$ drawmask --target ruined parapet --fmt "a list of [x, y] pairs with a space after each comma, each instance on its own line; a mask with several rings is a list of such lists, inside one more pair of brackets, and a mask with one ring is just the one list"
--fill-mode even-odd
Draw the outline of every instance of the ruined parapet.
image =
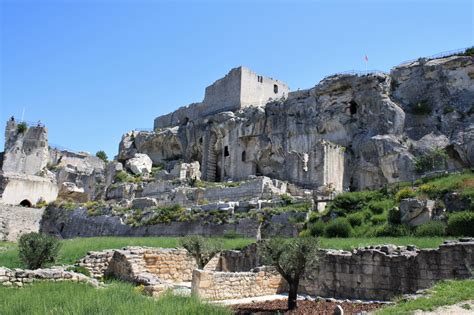
[[246, 67], [241, 66], [230, 70], [226, 76], [216, 81], [211, 85], [206, 87], [204, 101], [199, 103], [194, 103], [188, 106], [182, 107], [172, 113], [158, 117], [154, 120], [154, 129], [170, 127], [172, 126], [185, 125], [190, 121], [227, 111], [235, 111], [250, 106], [265, 106], [268, 102], [286, 98], [289, 93], [289, 89], [288, 85], [281, 81], [259, 75]]
[[41, 125], [35, 126], [27, 126], [26, 123], [18, 123], [12, 118], [7, 123], [5, 134], [5, 150], [3, 156], [3, 160], [2, 171], [10, 173], [15, 173], [31, 175], [37, 175], [47, 165], [49, 156], [48, 143], [47, 128]]

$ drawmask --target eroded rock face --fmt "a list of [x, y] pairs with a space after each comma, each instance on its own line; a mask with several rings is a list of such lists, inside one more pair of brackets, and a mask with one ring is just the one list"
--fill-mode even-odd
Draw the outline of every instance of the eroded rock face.
[[420, 200], [412, 198], [407, 199], [402, 199], [400, 203], [400, 209], [401, 223], [410, 226], [417, 226], [427, 222], [433, 217], [433, 212], [435, 205], [435, 200]]
[[147, 154], [135, 153], [133, 158], [127, 160], [126, 165], [127, 169], [129, 169], [132, 173], [136, 175], [149, 174], [151, 171], [152, 165], [152, 161], [148, 155]]
[[[148, 154], [155, 165], [179, 159], [186, 162], [199, 161], [203, 179], [213, 181], [246, 179], [250, 175], [263, 175], [284, 180], [305, 187], [333, 186], [336, 190], [374, 188], [392, 182], [413, 180], [414, 175], [414, 158], [436, 147], [446, 148], [449, 156], [447, 163], [448, 168], [472, 167], [474, 163], [474, 118], [473, 114], [474, 84], [474, 57], [454, 56], [446, 58], [416, 62], [395, 67], [390, 74], [350, 75], [337, 75], [326, 78], [313, 88], [289, 93], [288, 99], [269, 103], [264, 107], [250, 107], [234, 112], [223, 112], [193, 120], [175, 127], [161, 129], [154, 132], [134, 132], [124, 135], [120, 147], [119, 158], [125, 160], [137, 152]], [[418, 106], [422, 106], [425, 112], [417, 111]]]

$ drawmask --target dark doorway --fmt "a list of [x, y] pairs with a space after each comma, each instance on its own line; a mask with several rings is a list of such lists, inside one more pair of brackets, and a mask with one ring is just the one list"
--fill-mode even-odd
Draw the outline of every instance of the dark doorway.
[[357, 113], [358, 105], [353, 99], [350, 103], [350, 115], [352, 116], [356, 114]]
[[228, 146], [225, 146], [224, 149], [224, 157], [228, 157], [230, 155], [229, 151]]
[[241, 158], [242, 162], [245, 162], [246, 160], [246, 151], [242, 151]]
[[279, 93], [278, 92], [278, 85], [274, 84], [274, 88], [273, 89], [275, 94]]
[[32, 207], [32, 203], [28, 200], [26, 199], [20, 202], [20, 206], [25, 207]]

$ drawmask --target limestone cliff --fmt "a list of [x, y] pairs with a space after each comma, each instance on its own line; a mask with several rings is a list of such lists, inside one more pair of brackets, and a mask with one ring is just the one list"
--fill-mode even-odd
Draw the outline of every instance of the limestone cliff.
[[312, 188], [331, 185], [341, 189], [360, 189], [380, 186], [387, 183], [414, 179], [414, 159], [434, 148], [444, 148], [449, 156], [444, 167], [449, 169], [474, 166], [474, 56], [453, 56], [433, 60], [422, 59], [393, 68], [389, 74], [379, 73], [364, 75], [336, 75], [328, 77], [311, 89], [291, 92], [286, 99], [270, 102], [264, 107], [248, 107], [235, 112], [221, 112], [211, 116], [204, 116], [170, 128], [157, 129], [153, 132], [130, 132], [124, 135], [120, 144], [118, 159], [123, 162], [137, 153], [147, 153], [156, 165], [175, 160], [200, 161], [204, 180], [215, 181], [227, 179], [237, 180], [246, 178], [250, 175], [263, 175], [289, 181], [299, 185]]

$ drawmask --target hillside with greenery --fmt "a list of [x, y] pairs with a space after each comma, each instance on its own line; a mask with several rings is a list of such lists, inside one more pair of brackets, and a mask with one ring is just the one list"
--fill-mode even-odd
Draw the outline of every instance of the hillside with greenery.
[[[474, 236], [474, 174], [471, 170], [456, 174], [443, 174], [428, 178], [422, 178], [414, 182], [406, 182], [384, 187], [378, 190], [354, 192], [349, 192], [338, 195], [333, 201], [328, 204], [323, 213], [312, 212], [305, 224], [305, 228], [301, 233], [302, 237], [307, 235], [331, 237], [379, 237], [424, 236]], [[435, 200], [436, 213], [440, 213], [437, 218], [415, 228], [411, 228], [401, 223], [399, 207], [401, 199], [414, 198], [421, 200]], [[444, 200], [448, 194], [453, 194], [467, 206], [457, 211], [448, 211]]]

